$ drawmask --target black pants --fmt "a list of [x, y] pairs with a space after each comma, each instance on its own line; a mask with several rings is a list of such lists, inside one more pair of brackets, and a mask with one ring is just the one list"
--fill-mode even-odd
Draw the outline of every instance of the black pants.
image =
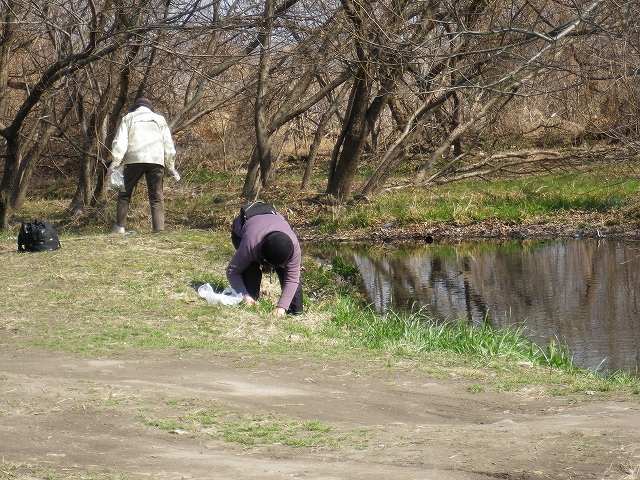
[[152, 221], [152, 227], [155, 232], [163, 231], [165, 227], [164, 222], [164, 203], [163, 190], [164, 166], [158, 164], [144, 163], [135, 163], [125, 165], [124, 169], [125, 191], [118, 194], [116, 219], [117, 226], [125, 227], [131, 198], [140, 179], [144, 176], [146, 180]]
[[[242, 279], [248, 293], [253, 299], [258, 300], [260, 294], [260, 290], [263, 273], [261, 265], [257, 262], [252, 262], [242, 273]], [[300, 282], [290, 305], [286, 312], [289, 314], [299, 314], [303, 312], [303, 302], [302, 283]], [[273, 267], [277, 274], [282, 289], [284, 281], [284, 268]], [[235, 248], [237, 249], [241, 239], [232, 233], [232, 242]]]

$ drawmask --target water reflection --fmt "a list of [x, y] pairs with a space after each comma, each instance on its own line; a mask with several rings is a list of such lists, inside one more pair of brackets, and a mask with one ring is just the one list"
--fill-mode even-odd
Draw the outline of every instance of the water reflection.
[[577, 365], [602, 371], [622, 370], [636, 372], [640, 366], [640, 294], [640, 244], [606, 240], [573, 240], [568, 241], [538, 242], [479, 243], [452, 245], [402, 246], [395, 249], [339, 245], [319, 248], [323, 255], [340, 257], [357, 265], [363, 279], [363, 287], [376, 311], [424, 308], [428, 315], [437, 319], [465, 318], [474, 323], [482, 322], [485, 317], [497, 329], [512, 324], [525, 324], [527, 337], [544, 346], [553, 338], [568, 343]]

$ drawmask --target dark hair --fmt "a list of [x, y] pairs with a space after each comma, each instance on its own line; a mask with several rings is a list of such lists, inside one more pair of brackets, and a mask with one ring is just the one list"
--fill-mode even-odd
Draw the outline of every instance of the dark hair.
[[282, 267], [292, 258], [294, 250], [293, 243], [290, 237], [284, 233], [279, 231], [276, 231], [268, 234], [264, 239], [261, 248], [261, 253], [264, 260], [269, 264], [276, 267]]

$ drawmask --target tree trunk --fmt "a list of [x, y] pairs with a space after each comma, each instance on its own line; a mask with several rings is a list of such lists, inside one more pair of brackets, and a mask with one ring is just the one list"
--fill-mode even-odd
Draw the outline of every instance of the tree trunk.
[[18, 171], [14, 182], [10, 200], [11, 202], [11, 207], [13, 211], [19, 211], [22, 207], [26, 198], [26, 194], [31, 184], [31, 180], [34, 169], [43, 152], [47, 146], [50, 139], [57, 128], [55, 125], [47, 125], [41, 135], [38, 135], [27, 154], [21, 156], [21, 160], [18, 166]]
[[80, 93], [75, 96], [75, 102], [80, 128], [82, 135], [82, 148], [81, 167], [78, 173], [78, 181], [74, 195], [69, 206], [69, 211], [74, 214], [82, 212], [85, 206], [89, 205], [90, 193], [90, 185], [91, 167], [92, 159], [90, 153], [93, 148], [92, 138], [90, 134], [90, 128], [88, 124], [93, 122], [88, 122], [85, 116], [84, 103], [84, 98]]
[[342, 4], [349, 21], [353, 24], [356, 34], [355, 48], [358, 61], [355, 68], [355, 80], [352, 88], [349, 105], [349, 112], [345, 120], [340, 138], [334, 149], [327, 187], [326, 194], [333, 197], [339, 202], [343, 202], [351, 193], [355, 177], [361, 159], [367, 131], [367, 113], [372, 84], [372, 73], [370, 69], [370, 61], [363, 43], [367, 35], [362, 21], [366, 16], [363, 11], [363, 5], [347, 0], [342, 0]]
[[6, 0], [4, 3], [6, 6], [1, 13], [0, 24], [0, 51], [0, 118], [5, 118], [8, 101], [7, 89], [8, 85], [9, 69], [9, 60], [15, 33], [15, 27], [18, 23], [12, 21], [11, 16], [14, 6], [14, 0]]
[[351, 193], [355, 176], [359, 165], [367, 132], [366, 117], [370, 87], [367, 72], [361, 71], [353, 86], [352, 93], [352, 99], [349, 115], [346, 121], [339, 156], [329, 174], [329, 181], [325, 193], [334, 197], [340, 202], [344, 201]]
[[13, 210], [11, 204], [11, 195], [14, 190], [14, 186], [18, 173], [18, 169], [20, 162], [20, 146], [16, 136], [4, 134], [6, 141], [6, 154], [2, 179], [0, 183], [0, 224], [3, 230], [9, 230], [9, 219]]
[[[112, 144], [119, 122], [121, 113], [127, 103], [131, 74], [131, 67], [132, 63], [137, 56], [140, 50], [141, 45], [131, 45], [126, 54], [126, 65], [118, 72], [117, 93], [116, 100], [106, 116], [106, 131], [104, 143], [108, 151], [105, 159], [102, 159], [102, 155], [98, 154], [98, 164], [96, 184], [89, 204], [93, 208], [104, 202], [106, 195], [106, 182], [107, 166], [111, 161], [111, 157], [110, 153]], [[104, 95], [103, 98], [110, 98], [112, 95]], [[106, 110], [106, 106], [101, 104], [102, 108]], [[104, 121], [101, 117], [100, 122]]]
[[259, 194], [261, 182], [260, 181], [260, 164], [256, 148], [252, 152], [249, 163], [242, 192], [242, 197], [251, 200], [256, 200]]
[[261, 40], [260, 63], [258, 74], [258, 80], [254, 113], [256, 137], [256, 152], [259, 160], [261, 180], [264, 185], [270, 172], [272, 163], [270, 144], [270, 133], [268, 130], [266, 115], [266, 96], [269, 72], [271, 41], [274, 21], [273, 17], [274, 11], [274, 0], [266, 0], [263, 21], [263, 30], [260, 36]]
[[[12, 13], [14, 10], [14, 2], [11, 0], [7, 0], [5, 4], [7, 7], [2, 9], [0, 22], [0, 38], [3, 38], [0, 42], [0, 119], [5, 117], [8, 104], [7, 90], [9, 70], [9, 60], [11, 53], [14, 38], [16, 22], [12, 21]], [[9, 136], [3, 135], [6, 142], [5, 149], [3, 174], [0, 181], [0, 227], [3, 231], [8, 229], [8, 220], [11, 212], [10, 201], [10, 193], [13, 187], [12, 182], [17, 171], [17, 140], [14, 134], [7, 132]]]
[[318, 124], [311, 147], [310, 147], [301, 185], [301, 189], [306, 190], [309, 188], [317, 155], [329, 121], [333, 115], [335, 115], [339, 108], [346, 94], [350, 90], [346, 84], [331, 102], [329, 108], [322, 116]]

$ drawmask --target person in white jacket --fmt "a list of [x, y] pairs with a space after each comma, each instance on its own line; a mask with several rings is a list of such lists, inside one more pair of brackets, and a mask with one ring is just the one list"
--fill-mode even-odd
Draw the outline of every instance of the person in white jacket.
[[108, 170], [110, 175], [123, 164], [125, 189], [117, 195], [116, 224], [112, 231], [114, 233], [125, 233], [126, 220], [132, 195], [140, 179], [144, 176], [147, 184], [153, 232], [164, 232], [164, 207], [163, 184], [165, 168], [177, 182], [181, 178], [175, 167], [175, 156], [176, 152], [169, 127], [164, 117], [154, 111], [151, 101], [143, 97], [136, 99], [131, 109], [122, 119], [112, 143], [112, 161]]

